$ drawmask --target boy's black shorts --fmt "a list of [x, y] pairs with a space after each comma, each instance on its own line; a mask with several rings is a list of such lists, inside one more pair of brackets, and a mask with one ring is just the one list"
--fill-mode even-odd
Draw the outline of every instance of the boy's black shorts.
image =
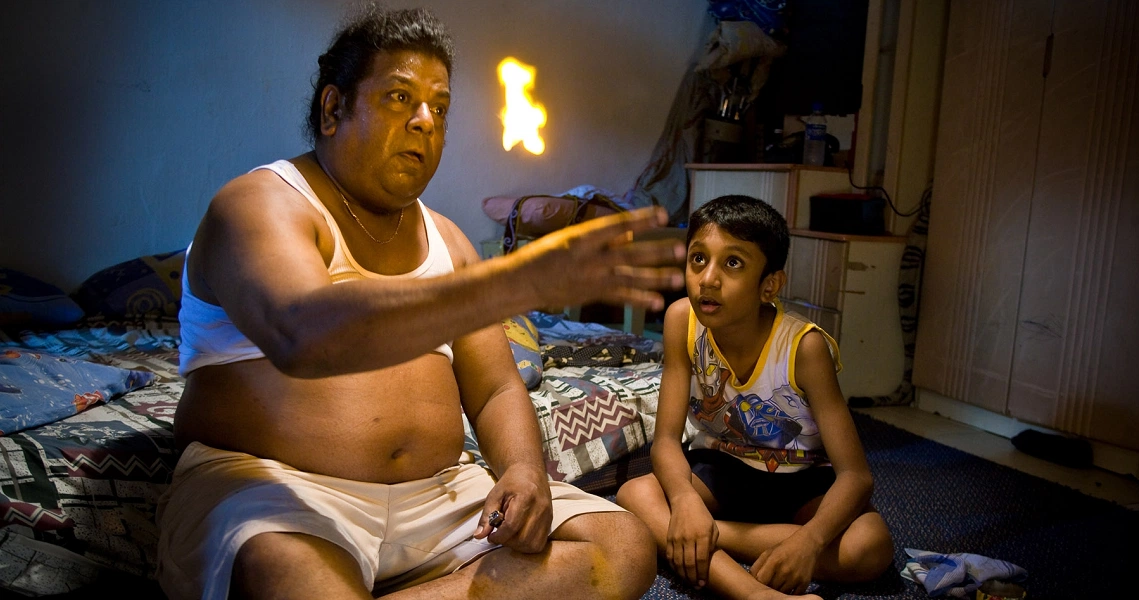
[[792, 523], [796, 512], [811, 500], [824, 494], [835, 481], [834, 469], [828, 466], [812, 467], [791, 473], [771, 473], [753, 468], [739, 459], [717, 450], [698, 449], [684, 451], [693, 472], [709, 489], [719, 504], [719, 509], [711, 513], [716, 520], [752, 523]]

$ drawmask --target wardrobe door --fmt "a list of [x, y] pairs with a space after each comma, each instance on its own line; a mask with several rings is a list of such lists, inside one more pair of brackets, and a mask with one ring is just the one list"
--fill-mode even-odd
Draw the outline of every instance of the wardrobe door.
[[1052, 0], [977, 0], [952, 2], [950, 7], [931, 213], [913, 375], [915, 385], [1005, 414], [1017, 321], [1017, 307], [1034, 180], [1033, 176], [1044, 86], [1043, 65], [1052, 12]]
[[1131, 0], [1056, 0], [1051, 69], [1046, 81], [1028, 233], [1008, 412], [1018, 418], [1139, 450], [1139, 384], [1133, 372], [1139, 352], [1139, 266], [1139, 106], [1136, 99], [1139, 68], [1139, 4]]

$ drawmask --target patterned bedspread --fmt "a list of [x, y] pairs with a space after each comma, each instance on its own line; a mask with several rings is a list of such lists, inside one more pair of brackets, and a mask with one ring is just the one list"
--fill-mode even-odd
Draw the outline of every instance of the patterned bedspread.
[[183, 389], [177, 374], [177, 321], [130, 322], [93, 323], [94, 327], [46, 334], [24, 333], [17, 339], [0, 340], [0, 346], [18, 346], [125, 368], [150, 370], [158, 375], [157, 383], [60, 421], [0, 438], [0, 580], [0, 587], [34, 595], [55, 594], [75, 589], [93, 581], [104, 567], [146, 577], [154, 571], [157, 536], [154, 513], [158, 498], [164, 491], [176, 460], [172, 429], [174, 411]]
[[623, 367], [569, 367], [545, 370], [541, 385], [530, 393], [539, 420], [547, 462], [547, 471], [554, 480], [573, 482], [586, 474], [599, 469], [651, 442], [654, 429], [661, 370], [661, 363], [644, 363]]
[[[43, 334], [25, 332], [16, 337], [0, 336], [0, 346], [22, 347], [132, 369], [147, 369], [159, 375], [157, 383], [51, 424], [0, 437], [0, 587], [30, 595], [55, 594], [77, 589], [95, 580], [105, 568], [151, 577], [155, 568], [157, 536], [154, 513], [177, 459], [172, 432], [173, 415], [183, 388], [177, 373], [178, 326], [175, 320], [152, 321], [92, 323], [87, 328]], [[540, 386], [530, 392], [543, 436], [550, 478], [572, 482], [613, 462], [651, 442], [660, 378], [660, 362], [630, 362], [628, 350], [618, 350], [625, 358], [612, 362], [622, 366], [575, 366], [545, 369]], [[481, 460], [469, 424], [466, 449]], [[579, 364], [595, 365], [584, 358], [591, 350], [576, 354]]]

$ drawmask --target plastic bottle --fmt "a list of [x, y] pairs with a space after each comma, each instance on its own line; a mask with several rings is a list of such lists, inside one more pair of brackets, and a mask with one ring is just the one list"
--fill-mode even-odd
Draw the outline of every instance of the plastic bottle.
[[822, 105], [816, 102], [812, 107], [812, 114], [802, 119], [805, 125], [803, 149], [803, 165], [824, 165], [825, 157], [826, 131], [826, 119], [822, 112]]

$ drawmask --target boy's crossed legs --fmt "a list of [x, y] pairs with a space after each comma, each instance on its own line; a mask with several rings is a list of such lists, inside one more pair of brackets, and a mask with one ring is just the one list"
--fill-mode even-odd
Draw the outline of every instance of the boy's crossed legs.
[[[796, 512], [793, 523], [758, 524], [716, 520], [719, 536], [716, 549], [709, 564], [708, 587], [725, 598], [784, 598], [788, 596], [760, 583], [753, 574], [743, 568], [739, 562], [755, 564], [759, 557], [797, 532], [815, 513], [822, 500], [820, 496], [811, 500]], [[884, 520], [868, 505], [848, 528], [827, 546], [819, 557], [812, 578], [838, 582], [856, 582], [872, 580], [882, 573], [893, 559], [893, 546]], [[660, 551], [666, 547], [672, 509], [656, 477], [650, 474], [630, 481], [619, 490], [616, 502], [641, 518], [648, 526]], [[719, 504], [702, 480], [693, 473], [691, 478], [693, 486], [704, 502], [714, 513]]]

